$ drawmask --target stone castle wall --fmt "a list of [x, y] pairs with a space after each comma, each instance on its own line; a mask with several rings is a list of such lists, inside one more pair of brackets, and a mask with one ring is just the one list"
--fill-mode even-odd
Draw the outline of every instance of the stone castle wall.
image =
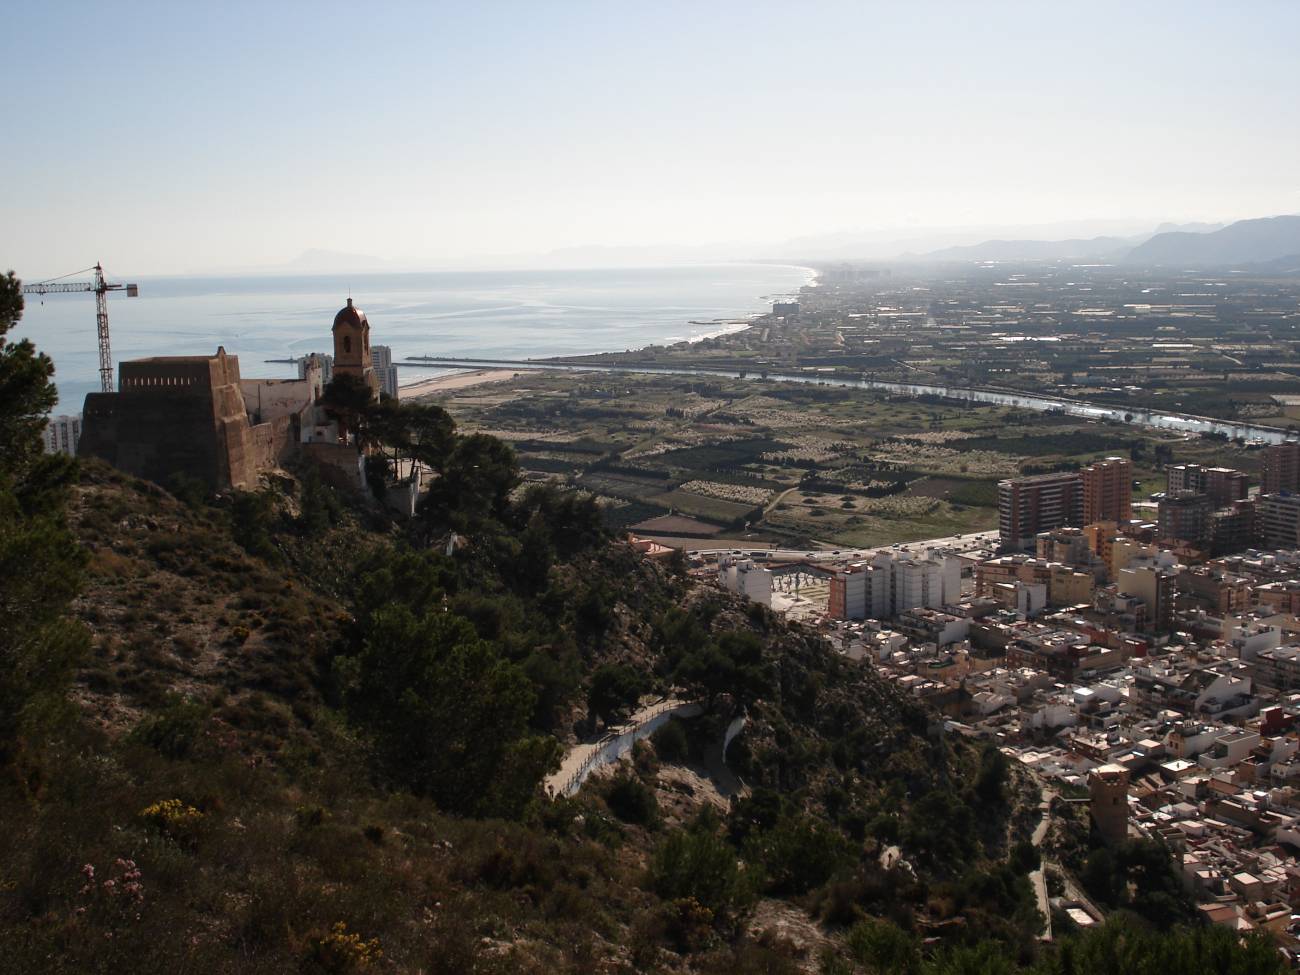
[[256, 487], [260, 472], [278, 466], [295, 447], [300, 421], [298, 416], [285, 413], [257, 426], [250, 424], [241, 390], [238, 360], [221, 350], [213, 357], [162, 357], [121, 363], [118, 393], [91, 393], [86, 399], [79, 455], [100, 457], [121, 470], [166, 486], [176, 475], [199, 479], [214, 490]]

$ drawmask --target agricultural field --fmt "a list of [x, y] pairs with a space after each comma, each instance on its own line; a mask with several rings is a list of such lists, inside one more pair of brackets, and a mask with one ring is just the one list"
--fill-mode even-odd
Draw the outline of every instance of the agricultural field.
[[1121, 454], [1134, 460], [1136, 501], [1164, 488], [1163, 467], [1170, 463], [1221, 464], [1255, 472], [1258, 454], [1237, 444], [1153, 431], [1120, 423], [1097, 423], [1016, 408], [903, 398], [873, 391], [778, 384], [760, 380], [533, 372], [482, 389], [470, 386], [433, 395], [465, 429], [492, 433], [514, 444], [528, 476], [559, 478], [594, 493], [603, 502], [610, 525], [622, 528], [654, 519], [651, 525], [691, 524], [693, 539], [708, 533], [802, 546], [814, 542], [866, 546], [985, 530], [996, 527], [997, 481], [1005, 477], [1079, 467], [1105, 455]]

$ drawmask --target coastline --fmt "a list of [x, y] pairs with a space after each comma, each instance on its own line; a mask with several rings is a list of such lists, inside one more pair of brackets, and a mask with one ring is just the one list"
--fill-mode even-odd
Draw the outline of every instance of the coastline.
[[[812, 270], [791, 263], [734, 261], [645, 267], [462, 272], [363, 273], [346, 275], [175, 276], [143, 278], [139, 300], [112, 309], [115, 362], [148, 356], [210, 355], [219, 345], [239, 357], [244, 378], [285, 378], [295, 370], [284, 362], [311, 352], [330, 352], [329, 325], [350, 285], [372, 322], [375, 343], [390, 347], [395, 362], [428, 352], [441, 355], [562, 356], [624, 351], [683, 340], [700, 341], [767, 309], [768, 295], [795, 292], [812, 278]], [[81, 412], [86, 394], [99, 389], [92, 316], [79, 299], [56, 297], [28, 304], [19, 333], [33, 339], [55, 362], [59, 401], [54, 414]]]
[[529, 373], [532, 370], [520, 369], [473, 369], [459, 370], [448, 374], [420, 380], [404, 386], [399, 386], [399, 400], [414, 399], [451, 390], [458, 390], [480, 385], [507, 381]]

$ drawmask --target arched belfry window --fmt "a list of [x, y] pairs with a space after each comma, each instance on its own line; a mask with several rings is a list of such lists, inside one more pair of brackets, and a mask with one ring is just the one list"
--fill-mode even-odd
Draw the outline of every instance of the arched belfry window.
[[344, 336], [343, 345], [345, 355], [351, 353], [351, 336]]

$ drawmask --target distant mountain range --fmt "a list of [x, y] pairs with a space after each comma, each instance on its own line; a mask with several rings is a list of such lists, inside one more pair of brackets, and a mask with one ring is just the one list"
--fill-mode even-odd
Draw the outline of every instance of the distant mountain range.
[[[1135, 221], [1075, 221], [1052, 224], [985, 227], [983, 233], [967, 228], [916, 228], [910, 232], [897, 229], [816, 235], [760, 244], [733, 241], [691, 245], [592, 245], [561, 248], [544, 253], [497, 254], [431, 262], [313, 249], [286, 263], [238, 270], [242, 273], [275, 274], [323, 274], [515, 268], [582, 268], [655, 266], [746, 261], [818, 264], [845, 261], [948, 263], [988, 261], [1060, 261], [1195, 268], [1249, 266], [1266, 273], [1295, 274], [1300, 266], [1300, 214], [1237, 221], [1228, 225], [1212, 223], [1163, 223], [1151, 231]], [[1004, 235], [989, 240], [989, 233]]]
[[905, 255], [924, 261], [951, 261], [1084, 260], [1111, 261], [1149, 239], [1150, 234], [1132, 237], [1101, 236], [1088, 239], [1046, 240], [990, 240], [971, 245], [951, 247], [918, 255]]
[[1222, 266], [1255, 264], [1300, 255], [1300, 215], [1288, 215], [1238, 221], [1212, 233], [1167, 232], [1158, 234], [1132, 249], [1125, 257], [1125, 263], [1153, 265]]
[[1263, 266], [1277, 273], [1292, 273], [1300, 264], [1300, 215], [1286, 215], [1237, 221], [1226, 226], [1219, 224], [1161, 225], [1154, 233], [1130, 237], [1105, 236], [1059, 240], [988, 240], [977, 244], [945, 248], [918, 255], [905, 255], [908, 259], [929, 262], [1045, 260], [1093, 261], [1132, 265], [1194, 267]]

